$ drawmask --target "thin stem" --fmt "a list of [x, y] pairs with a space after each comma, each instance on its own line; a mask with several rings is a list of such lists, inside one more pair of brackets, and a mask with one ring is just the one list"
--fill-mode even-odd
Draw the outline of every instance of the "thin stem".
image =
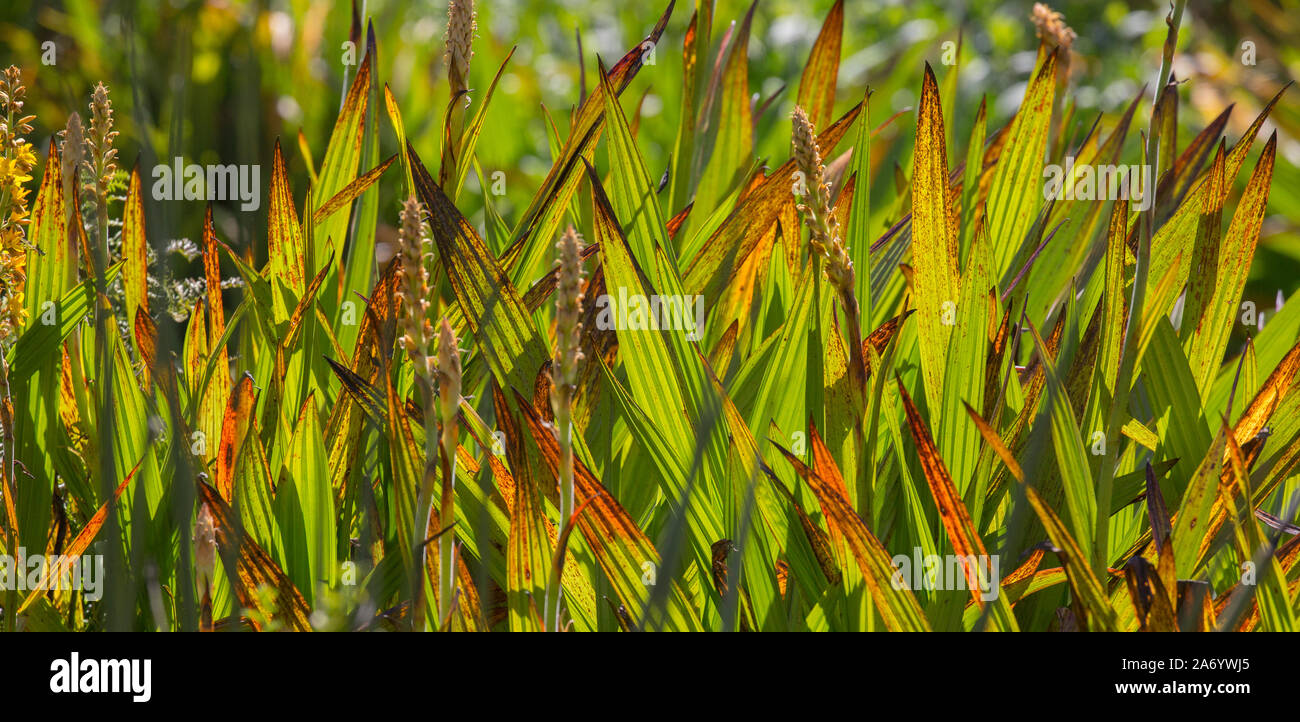
[[[13, 492], [16, 487], [15, 476], [15, 460], [14, 456], [15, 442], [12, 413], [12, 400], [9, 381], [9, 366], [4, 353], [0, 351], [0, 394], [3, 398], [3, 404], [0, 408], [0, 421], [3, 425], [4, 467], [4, 485], [0, 492], [4, 494], [4, 502], [7, 507], [12, 505], [16, 510], [16, 501], [13, 497]], [[14, 631], [16, 619], [17, 599], [17, 585], [8, 585], [5, 595], [4, 608], [4, 631], [10, 632]], [[17, 530], [6, 519], [5, 526], [5, 553], [16, 556]]]
[[[1151, 243], [1157, 205], [1154, 196], [1154, 183], [1147, 213], [1138, 219], [1139, 237], [1129, 316], [1126, 320], [1121, 361], [1107, 424], [1106, 439], [1110, 453], [1103, 455], [1097, 487], [1097, 521], [1093, 556], [1094, 570], [1101, 574], [1107, 568], [1109, 551], [1109, 518], [1120, 429], [1125, 421], [1132, 379], [1137, 360], [1137, 347], [1150, 268]], [[1171, 76], [1173, 54], [1186, 0], [1177, 0], [1167, 21], [1169, 28], [1164, 48], [1158, 83], [1155, 89], [1151, 121], [1147, 137], [1145, 162], [1155, 169], [1159, 167], [1159, 145], [1158, 98]]]
[[[436, 397], [431, 383], [421, 375], [416, 374], [416, 383], [420, 390], [424, 403], [425, 453], [425, 466], [417, 496], [413, 530], [414, 567], [411, 573], [413, 599], [412, 630], [422, 631], [426, 629], [426, 613], [425, 580], [428, 561], [428, 545], [424, 542], [430, 538], [432, 509], [432, 490], [437, 478], [438, 431], [437, 424]], [[443, 540], [440, 536], [439, 549]]]
[[[455, 537], [454, 533], [447, 533], [439, 536], [438, 542], [439, 552], [439, 614], [440, 624], [449, 623], [452, 610], [455, 590], [456, 572]], [[439, 521], [439, 531], [450, 529], [454, 523], [454, 478], [456, 463], [456, 439], [454, 431], [448, 433], [448, 423], [445, 419], [442, 437], [442, 482]]]
[[[572, 439], [571, 396], [572, 389], [565, 385], [557, 389], [560, 401], [557, 405], [555, 423], [556, 433], [560, 451], [559, 521], [561, 534], [570, 521], [574, 511], [574, 459]], [[555, 581], [547, 591], [544, 606], [544, 619], [548, 631], [557, 631], [561, 630], [560, 619], [560, 604], [562, 597], [562, 569], [556, 569], [551, 578]], [[558, 563], [562, 564], [563, 555], [557, 551], [556, 558]]]

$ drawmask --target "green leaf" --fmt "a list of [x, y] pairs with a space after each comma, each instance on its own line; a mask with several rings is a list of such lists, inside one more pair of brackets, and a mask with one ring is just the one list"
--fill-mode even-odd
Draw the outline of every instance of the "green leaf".
[[[917, 123], [912, 194], [912, 278], [917, 309], [917, 329], [926, 397], [934, 406], [943, 399], [946, 357], [959, 295], [957, 266], [958, 242], [956, 223], [950, 204], [943, 115], [940, 105], [939, 90], [932, 70], [927, 63], [922, 88]], [[941, 428], [945, 419], [932, 413], [932, 422]]]
[[854, 190], [845, 239], [855, 272], [856, 293], [860, 306], [860, 316], [868, 326], [872, 321], [871, 264], [871, 246], [872, 236], [870, 228], [871, 180], [870, 153], [871, 132], [869, 118], [869, 100], [872, 93], [869, 89], [864, 95], [861, 105], [862, 110], [851, 158]]
[[[326, 152], [318, 172], [318, 181], [311, 194], [317, 205], [308, 205], [306, 214], [313, 226], [311, 235], [315, 245], [309, 250], [312, 266], [304, 266], [306, 275], [314, 276], [328, 263], [325, 252], [331, 243], [334, 249], [341, 249], [346, 241], [349, 218], [349, 214], [331, 214], [318, 219], [318, 211], [337, 194], [354, 181], [363, 155], [374, 155], [378, 135], [374, 123], [374, 115], [370, 108], [372, 77], [376, 53], [374, 33], [372, 27], [367, 36], [366, 54], [351, 85], [334, 125]], [[365, 258], [366, 249], [359, 248], [349, 257], [352, 262]]]
[[[1151, 397], [1151, 405], [1161, 429], [1166, 459], [1200, 459], [1212, 443], [1212, 436], [1201, 412], [1200, 401], [1187, 359], [1167, 318], [1161, 318], [1148, 348], [1146, 365], [1148, 370], [1142, 377]], [[1182, 493], [1194, 471], [1189, 463], [1174, 466], [1171, 488], [1173, 498]]]
[[[1064, 385], [1056, 370], [1047, 346], [1032, 323], [1030, 328], [1045, 379], [1047, 395], [1036, 422], [1050, 425], [1051, 436], [1063, 487], [1072, 539], [1083, 549], [1092, 549], [1097, 515], [1095, 492], [1082, 438]], [[1107, 550], [1098, 549], [1093, 553], [1103, 559]], [[1078, 562], [1085, 565], [1090, 557], [1081, 557]]]
[[[539, 261], [551, 250], [564, 214], [582, 177], [580, 159], [589, 158], [604, 125], [604, 98], [592, 93], [575, 112], [569, 137], [542, 185], [522, 215], [514, 231], [512, 244], [500, 257], [501, 266], [508, 270], [513, 283], [521, 287], [533, 280]], [[657, 46], [674, 8], [675, 0], [670, 0], [669, 5], [650, 33], [627, 52], [608, 72], [607, 81], [621, 94], [642, 67], [648, 55], [647, 49]]]
[[1220, 473], [1222, 469], [1229, 430], [1223, 426], [1216, 436], [1205, 456], [1200, 462], [1183, 495], [1174, 519], [1172, 538], [1178, 579], [1193, 579], [1196, 572], [1197, 553], [1208, 528], [1214, 501], [1218, 494]]
[[1117, 615], [1108, 600], [1104, 588], [1088, 564], [1088, 557], [1053, 510], [1045, 502], [1037, 490], [1030, 486], [1024, 488], [1029, 502], [1046, 529], [1049, 538], [1062, 559], [1073, 596], [1078, 599], [1086, 615], [1081, 624], [1094, 631], [1117, 631]]
[[[1204, 269], [1192, 266], [1196, 279], [1213, 278], [1213, 294], [1203, 302], [1204, 314], [1201, 318], [1184, 316], [1184, 324], [1200, 321], [1187, 331], [1189, 358], [1199, 390], [1207, 394], [1224, 354], [1240, 309], [1239, 305], [1258, 242], [1271, 185], [1277, 140], [1275, 132], [1267, 144], [1240, 200], [1222, 243], [1218, 243], [1218, 225], [1226, 189], [1221, 178], [1215, 181], [1215, 173], [1223, 171], [1221, 155], [1217, 156], [1209, 185], [1205, 191], [1206, 205], [1201, 224], [1210, 227], [1197, 233], [1197, 250], [1204, 245], [1214, 250], [1204, 250], [1198, 258], [1209, 265]], [[1201, 288], [1206, 281], [1193, 279], [1190, 288]]]
[[748, 63], [749, 38], [754, 13], [758, 3], [754, 0], [739, 27], [730, 29], [726, 60], [716, 87], [716, 118], [710, 118], [714, 132], [701, 139], [710, 149], [707, 162], [696, 190], [695, 203], [702, 208], [713, 209], [741, 182], [753, 156], [753, 121], [751, 115]]
[[[850, 506], [845, 492], [844, 482], [833, 464], [820, 465], [816, 468], [809, 467], [788, 451], [778, 446], [778, 448], [812, 490], [820, 504], [833, 539], [847, 546], [857, 563], [866, 584], [888, 629], [892, 631], [930, 631], [930, 626], [914, 595], [905, 584], [896, 584], [897, 572], [887, 551], [863, 520]], [[821, 442], [815, 427], [810, 427], [810, 436], [814, 449]], [[829, 460], [829, 452], [821, 458]]]
[[1000, 154], [987, 197], [987, 220], [994, 245], [994, 270], [999, 276], [1007, 270], [1016, 254], [1020, 249], [1033, 222], [1042, 196], [1042, 170], [1053, 106], [1056, 82], [1057, 50], [1045, 56], [1030, 82], [1020, 107], [1010, 127], [1008, 138]]
[[147, 264], [148, 243], [145, 235], [144, 216], [138, 163], [131, 173], [124, 210], [121, 235], [123, 276], [123, 290], [125, 297], [125, 309], [128, 328], [135, 329], [137, 314], [142, 311], [148, 313]]
[[332, 586], [337, 582], [339, 568], [336, 560], [333, 495], [329, 483], [329, 471], [319, 422], [317, 418], [314, 397], [310, 394], [301, 407], [287, 448], [281, 481], [276, 491], [274, 506], [275, 517], [282, 534], [288, 574], [310, 605], [320, 584]]
[[[983, 173], [983, 162], [986, 131], [986, 98], [982, 97], [975, 119], [968, 144], [962, 183], [960, 234], [960, 260], [964, 262], [973, 243], [976, 230], [977, 200], [980, 178]], [[987, 224], [986, 218], [981, 222]]]
[[503, 61], [477, 108], [469, 123], [465, 126], [456, 155], [456, 168], [451, 199], [457, 200], [463, 188], [465, 179], [473, 161], [476, 146], [495, 90], [516, 49], [512, 48]]
[[814, 43], [800, 79], [796, 104], [807, 112], [814, 128], [822, 128], [832, 120], [836, 88], [839, 71], [844, 19], [844, 0], [837, 0], [829, 12]]
[[942, 457], [950, 468], [960, 491], [964, 494], [973, 476], [979, 453], [980, 433], [963, 412], [963, 402], [979, 409], [984, 406], [986, 360], [989, 346], [987, 332], [993, 295], [997, 293], [992, 278], [992, 249], [986, 228], [982, 228], [978, 233], [968, 258], [961, 282], [961, 296], [954, 312], [956, 322], [951, 333], [946, 354], [945, 383], [940, 401], [938, 447]]
[[[968, 512], [959, 492], [941, 458], [928, 429], [899, 379], [898, 386], [912, 436], [929, 486], [945, 530], [957, 556], [971, 565], [964, 568], [965, 583], [974, 603], [982, 608], [988, 604], [985, 593], [993, 593], [994, 600], [989, 617], [998, 631], [1019, 631], [1015, 619], [1000, 589], [1000, 579], [996, 578], [997, 567], [986, 563], [989, 557]], [[954, 413], [953, 419], [961, 418]]]

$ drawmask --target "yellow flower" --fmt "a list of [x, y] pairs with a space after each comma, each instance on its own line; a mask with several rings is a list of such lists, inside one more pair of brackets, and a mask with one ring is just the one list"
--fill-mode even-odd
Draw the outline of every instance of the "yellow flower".
[[0, 75], [0, 347], [11, 343], [17, 333], [26, 323], [25, 295], [27, 243], [25, 237], [25, 228], [28, 222], [28, 190], [24, 185], [32, 180], [31, 172], [38, 162], [34, 147], [17, 136], [31, 131], [32, 116], [22, 116], [23, 97], [25, 93], [18, 68], [11, 66]]
[[15, 225], [11, 225], [0, 229], [0, 251], [7, 253], [13, 253], [22, 248], [24, 239], [21, 230]]
[[35, 167], [38, 161], [33, 146], [28, 143], [23, 143], [17, 147], [15, 154], [15, 163], [21, 166], [24, 172], [28, 172]]

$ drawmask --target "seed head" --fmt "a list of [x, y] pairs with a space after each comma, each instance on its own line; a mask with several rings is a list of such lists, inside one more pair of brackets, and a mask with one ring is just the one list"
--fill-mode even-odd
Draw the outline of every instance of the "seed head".
[[[76, 200], [80, 189], [79, 179], [86, 153], [85, 129], [78, 113], [72, 112], [69, 116], [64, 130], [59, 131], [60, 140], [60, 170], [63, 193], [66, 200], [64, 214], [65, 228], [70, 228], [77, 206]], [[73, 234], [69, 233], [65, 241], [71, 261], [65, 268], [65, 275], [74, 284], [78, 278], [80, 247]]]
[[1037, 37], [1048, 45], [1049, 50], [1055, 47], [1071, 48], [1073, 42], [1077, 37], [1075, 31], [1065, 24], [1063, 15], [1059, 12], [1054, 11], [1044, 3], [1035, 3], [1030, 18], [1035, 25]]
[[860, 395], [866, 384], [865, 361], [862, 356], [860, 311], [856, 295], [855, 271], [839, 232], [839, 224], [834, 215], [830, 200], [830, 189], [825, 180], [825, 171], [820, 150], [816, 142], [813, 125], [804, 110], [796, 105], [793, 115], [793, 140], [796, 163], [808, 188], [802, 188], [796, 181], [795, 192], [804, 197], [798, 207], [810, 230], [810, 245], [813, 251], [825, 259], [824, 271], [843, 309], [850, 350], [850, 373], [854, 387]]
[[84, 159], [86, 142], [85, 135], [85, 129], [78, 113], [72, 112], [69, 117], [64, 130], [58, 132], [61, 138], [60, 157], [62, 177], [65, 183], [76, 183], [76, 174], [80, 168]]
[[445, 61], [448, 68], [448, 78], [452, 96], [467, 89], [470, 61], [473, 55], [472, 43], [476, 27], [476, 15], [473, 5], [473, 0], [451, 0], [448, 11], [448, 23], [445, 36]]
[[579, 319], [581, 303], [583, 298], [581, 256], [582, 242], [581, 235], [570, 225], [557, 244], [558, 256], [556, 264], [559, 271], [556, 324], [557, 328], [557, 355], [551, 371], [553, 387], [552, 394], [554, 404], [560, 403], [556, 395], [562, 387], [572, 388], [577, 382], [578, 363], [583, 357], [580, 348], [581, 325]]
[[89, 134], [87, 140], [91, 155], [84, 163], [91, 176], [86, 189], [93, 192], [98, 199], [106, 195], [110, 184], [117, 169], [116, 162], [117, 151], [112, 145], [119, 133], [113, 129], [113, 110], [107, 87], [102, 82], [97, 84], [93, 92], [90, 105], [91, 117]]
[[792, 116], [793, 124], [793, 147], [798, 175], [795, 176], [795, 193], [801, 196], [803, 201], [799, 206], [799, 210], [809, 217], [811, 236], [810, 242], [816, 252], [824, 254], [830, 238], [837, 230], [835, 218], [830, 213], [830, 189], [825, 180], [825, 173], [820, 149], [816, 141], [815, 130], [810, 119], [801, 107], [796, 106]]
[[0, 113], [4, 113], [0, 120], [0, 138], [3, 142], [5, 151], [16, 149], [26, 141], [21, 136], [32, 131], [31, 121], [35, 120], [35, 116], [22, 116], [26, 89], [23, 83], [20, 69], [16, 66], [9, 66], [0, 77]]
[[396, 293], [403, 300], [403, 309], [400, 317], [402, 334], [398, 342], [411, 358], [417, 373], [430, 382], [433, 378], [434, 370], [432, 350], [433, 328], [428, 316], [430, 291], [429, 276], [425, 262], [431, 244], [422, 206], [412, 195], [404, 203], [401, 213], [401, 227], [399, 233], [399, 260], [401, 273]]
[[458, 408], [461, 395], [462, 371], [458, 342], [450, 324], [445, 317], [441, 321], [438, 338], [438, 354], [437, 377], [442, 427], [442, 441], [444, 449], [455, 449], [457, 438], [457, 420]]
[[198, 572], [200, 587], [205, 586], [213, 577], [216, 553], [215, 525], [213, 516], [207, 503], [202, 503], [196, 518], [193, 536], [195, 559], [195, 567]]
[[810, 245], [813, 251], [827, 259], [825, 271], [828, 278], [836, 288], [850, 293], [854, 285], [854, 270], [840, 236], [838, 222], [832, 211], [829, 186], [825, 179], [825, 168], [812, 123], [804, 110], [797, 105], [792, 116], [794, 156], [799, 174], [795, 176], [795, 192], [803, 197], [798, 207], [810, 230]]

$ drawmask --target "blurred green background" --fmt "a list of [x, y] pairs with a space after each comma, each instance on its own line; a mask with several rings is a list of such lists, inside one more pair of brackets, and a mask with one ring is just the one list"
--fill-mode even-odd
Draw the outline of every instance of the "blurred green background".
[[[122, 134], [118, 143], [125, 166], [139, 157], [146, 184], [152, 164], [180, 155], [188, 162], [262, 164], [265, 185], [275, 139], [282, 141], [300, 205], [309, 181], [296, 138], [301, 130], [319, 163], [352, 68], [342, 64], [353, 12], [350, 3], [318, 0], [148, 2], [8, 0], [0, 13], [0, 63], [21, 65], [29, 86], [28, 110], [38, 115], [33, 140], [42, 151], [73, 109], [83, 112], [95, 81], [110, 85]], [[509, 224], [515, 222], [551, 166], [545, 108], [563, 132], [583, 85], [593, 87], [597, 54], [609, 65], [643, 37], [666, 7], [668, 0], [617, 4], [577, 0], [493, 0], [478, 3], [478, 27], [470, 86], [485, 89], [512, 46], [517, 48], [491, 106], [478, 152], [484, 174], [505, 173], [506, 195], [491, 200]], [[924, 60], [934, 65], [942, 83], [950, 69], [942, 65], [943, 43], [962, 39], [957, 108], [943, 109], [959, 146], [949, 148], [950, 163], [959, 157], [981, 96], [988, 95], [991, 131], [1008, 120], [1024, 91], [1037, 44], [1029, 17], [1033, 3], [852, 0], [848, 1], [837, 113], [859, 101], [868, 84], [876, 91], [870, 108], [873, 125], [915, 103]], [[1236, 104], [1226, 135], [1233, 143], [1269, 98], [1300, 70], [1298, 4], [1246, 0], [1232, 3], [1192, 2], [1186, 12], [1174, 72], [1181, 81], [1180, 147], [1230, 103]], [[1158, 3], [1069, 2], [1053, 4], [1077, 32], [1071, 87], [1077, 106], [1069, 137], [1079, 139], [1101, 112], [1110, 123], [1156, 74], [1167, 6]], [[447, 91], [442, 49], [447, 5], [441, 0], [368, 0], [357, 8], [374, 23], [380, 76], [398, 99], [411, 140], [428, 165], [436, 166]], [[760, 0], [750, 47], [750, 86], [763, 100], [780, 93], [757, 121], [756, 152], [779, 163], [788, 153], [789, 113], [806, 56], [832, 0]], [[1291, 89], [1260, 136], [1279, 130], [1279, 160], [1261, 243], [1247, 295], [1265, 309], [1300, 285], [1300, 91]], [[667, 168], [680, 106], [682, 41], [693, 7], [680, 1], [653, 60], [623, 96], [629, 112], [640, 106], [639, 140], [653, 176]], [[240, 212], [236, 200], [215, 206], [219, 235], [264, 257], [265, 201], [257, 212]], [[197, 238], [204, 204], [194, 203], [146, 203], [151, 238]], [[876, 175], [888, 180], [896, 162], [908, 173], [914, 121], [906, 114], [878, 136], [872, 158]], [[389, 173], [382, 192], [381, 224], [395, 225], [400, 195], [398, 173]], [[744, 16], [747, 2], [719, 0], [715, 13], [714, 50], [727, 24]], [[469, 218], [483, 225], [483, 197], [473, 173], [460, 202]], [[896, 203], [893, 186], [873, 182], [873, 206]], [[396, 152], [396, 142], [383, 117], [383, 156]], [[53, 42], [55, 63], [41, 63], [46, 42]], [[1135, 128], [1150, 110], [1148, 91]], [[1127, 163], [1140, 144], [1130, 134]]]

